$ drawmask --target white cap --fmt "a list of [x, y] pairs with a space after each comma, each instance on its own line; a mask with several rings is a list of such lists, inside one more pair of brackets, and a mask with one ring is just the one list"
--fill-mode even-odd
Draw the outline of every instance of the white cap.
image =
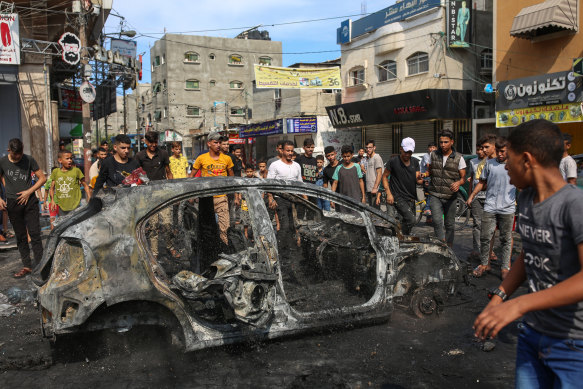
[[412, 138], [408, 137], [406, 138], [404, 138], [401, 143], [401, 146], [405, 152], [414, 152], [415, 145], [415, 141]]

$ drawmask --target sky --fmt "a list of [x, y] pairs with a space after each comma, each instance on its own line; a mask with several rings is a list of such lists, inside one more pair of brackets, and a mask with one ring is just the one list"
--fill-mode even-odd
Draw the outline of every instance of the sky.
[[[145, 53], [144, 64], [150, 64], [149, 52], [155, 41], [161, 38], [165, 30], [170, 33], [184, 33], [188, 35], [202, 35], [233, 38], [241, 32], [249, 28], [262, 25], [259, 29], [268, 31], [272, 41], [282, 41], [283, 65], [287, 66], [299, 62], [320, 62], [340, 57], [340, 46], [336, 44], [336, 30], [343, 20], [350, 18], [354, 21], [362, 17], [361, 11], [364, 7], [367, 13], [373, 13], [394, 4], [396, 0], [297, 0], [291, 1], [257, 0], [168, 0], [161, 2], [157, 0], [113, 0], [113, 10], [106, 21], [105, 34], [114, 34], [122, 30], [134, 30], [139, 34], [133, 39], [137, 41], [138, 54]], [[143, 77], [141, 82], [150, 82], [150, 66], [143, 66]], [[315, 19], [330, 19], [310, 22], [302, 22]], [[272, 24], [293, 23], [284, 25]]]

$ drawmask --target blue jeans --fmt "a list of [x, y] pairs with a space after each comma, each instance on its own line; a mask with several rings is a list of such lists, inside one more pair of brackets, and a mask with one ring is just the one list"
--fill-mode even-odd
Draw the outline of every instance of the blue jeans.
[[516, 362], [516, 380], [515, 387], [520, 389], [525, 388], [581, 388], [583, 384], [583, 340], [567, 339], [550, 337], [542, 334], [525, 324], [518, 338]]
[[317, 198], [317, 204], [318, 208], [323, 210], [330, 211], [330, 201], [319, 198]]
[[444, 241], [452, 246], [454, 239], [455, 229], [456, 200], [457, 196], [455, 193], [450, 199], [444, 199], [430, 195], [429, 197], [435, 235], [436, 235], [437, 239]]

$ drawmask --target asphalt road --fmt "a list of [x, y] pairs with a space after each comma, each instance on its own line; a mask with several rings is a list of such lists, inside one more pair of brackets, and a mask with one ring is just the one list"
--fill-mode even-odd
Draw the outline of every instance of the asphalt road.
[[[390, 321], [364, 327], [314, 333], [299, 337], [210, 349], [185, 354], [169, 345], [163, 332], [153, 329], [135, 329], [125, 333], [102, 332], [73, 338], [63, 347], [52, 348], [49, 341], [41, 337], [38, 312], [32, 304], [19, 304], [17, 313], [8, 317], [0, 317], [0, 388], [37, 387], [76, 388], [80, 387], [145, 388], [199, 387], [208, 388], [223, 387], [362, 388], [505, 387], [513, 386], [515, 349], [519, 323], [511, 323], [486, 349], [493, 347], [492, 351], [484, 351], [484, 344], [474, 339], [471, 324], [487, 302], [485, 289], [499, 284], [499, 265], [494, 264], [494, 272], [480, 279], [470, 279], [470, 285], [460, 285], [458, 293], [447, 301], [445, 309], [439, 316], [421, 319], [416, 317], [405, 307], [397, 307]], [[20, 268], [17, 250], [0, 249], [0, 292], [12, 287], [30, 288], [29, 280], [15, 280], [10, 276]], [[454, 250], [461, 259], [465, 259], [471, 249], [471, 233], [470, 229], [457, 234]], [[413, 233], [426, 234], [433, 230], [428, 227], [416, 227]]]

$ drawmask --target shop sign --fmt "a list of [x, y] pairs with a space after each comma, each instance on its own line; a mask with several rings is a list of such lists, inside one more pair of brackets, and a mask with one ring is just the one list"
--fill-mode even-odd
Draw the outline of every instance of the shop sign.
[[263, 88], [292, 89], [342, 89], [340, 67], [320, 68], [287, 68], [258, 65], [254, 65], [256, 82], [256, 88]]
[[96, 97], [96, 89], [88, 81], [84, 81], [79, 88], [79, 94], [82, 100], [85, 102], [90, 104], [94, 102]]
[[277, 120], [271, 121], [249, 125], [241, 126], [239, 132], [239, 138], [245, 138], [277, 134], [283, 134], [283, 122], [282, 118]]
[[583, 101], [582, 90], [582, 78], [576, 77], [573, 72], [566, 71], [544, 75], [499, 82], [497, 87], [496, 110], [500, 111], [537, 106], [546, 105], [567, 104]]
[[303, 117], [301, 118], [290, 118], [286, 119], [287, 129], [287, 133], [292, 133], [296, 134], [303, 133], [317, 133], [317, 117]]
[[120, 55], [125, 57], [136, 58], [137, 54], [137, 43], [136, 41], [121, 39], [111, 39], [110, 48], [111, 51], [115, 52], [117, 51]]
[[496, 127], [500, 128], [505, 127], [513, 127], [525, 122], [536, 119], [545, 119], [555, 123], [562, 123], [581, 122], [583, 118], [580, 103], [573, 103], [569, 104], [561, 104], [529, 107], [510, 110], [496, 111]]
[[386, 25], [404, 20], [410, 17], [434, 8], [441, 6], [441, 0], [405, 0], [364, 17], [351, 23], [351, 28], [345, 29], [347, 22], [350, 24], [350, 19], [344, 21], [339, 29], [337, 29], [337, 43], [340, 44], [348, 43], [352, 39], [365, 34]]
[[98, 45], [93, 45], [93, 59], [97, 61], [112, 64], [117, 64], [126, 67], [130, 68], [136, 72], [140, 71], [140, 62], [136, 61], [136, 57], [130, 57], [122, 55], [119, 51], [106, 50], [106, 49]]
[[246, 143], [246, 139], [242, 138], [239, 138], [239, 134], [229, 134], [229, 144], [244, 144]]
[[466, 0], [447, 0], [447, 13], [448, 43], [449, 47], [469, 47], [469, 42], [471, 42], [471, 11]]
[[0, 65], [4, 64], [11, 65], [20, 65], [20, 48], [19, 25], [18, 14], [0, 14]]
[[80, 53], [81, 49], [81, 42], [79, 38], [74, 34], [70, 32], [64, 32], [61, 36], [58, 42], [61, 47], [62, 51], [62, 57], [63, 61], [71, 65], [75, 65], [79, 63], [81, 57]]
[[64, 88], [59, 88], [59, 108], [64, 110], [73, 111], [82, 111], [82, 101], [80, 96], [78, 90], [74, 89]]

